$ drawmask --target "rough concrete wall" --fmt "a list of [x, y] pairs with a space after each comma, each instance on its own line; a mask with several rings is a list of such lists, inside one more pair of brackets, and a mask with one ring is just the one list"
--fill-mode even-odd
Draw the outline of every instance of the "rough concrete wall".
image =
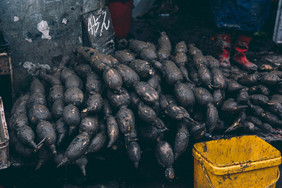
[[34, 73], [34, 71], [27, 71], [27, 67], [30, 70], [34, 70], [34, 67], [49, 67], [53, 70], [58, 65], [63, 55], [71, 55], [73, 50], [82, 43], [81, 36], [81, 22], [82, 0], [0, 0], [0, 29], [5, 32], [10, 43], [12, 54], [12, 58], [14, 73], [15, 85], [17, 90], [24, 90], [28, 84], [29, 73]]

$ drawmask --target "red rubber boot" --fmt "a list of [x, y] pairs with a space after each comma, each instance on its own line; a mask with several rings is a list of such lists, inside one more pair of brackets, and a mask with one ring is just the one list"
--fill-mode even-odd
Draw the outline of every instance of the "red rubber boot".
[[231, 40], [231, 35], [229, 34], [223, 33], [225, 34], [217, 34], [216, 37], [216, 41], [218, 49], [217, 50], [217, 55], [221, 66], [224, 67], [230, 67], [230, 58]]
[[237, 38], [235, 43], [234, 44], [234, 50], [233, 61], [237, 63], [243, 67], [245, 69], [251, 71], [256, 71], [258, 67], [253, 63], [248, 60], [245, 54], [246, 51], [248, 51], [248, 47], [252, 39], [252, 37], [250, 36], [239, 35]]

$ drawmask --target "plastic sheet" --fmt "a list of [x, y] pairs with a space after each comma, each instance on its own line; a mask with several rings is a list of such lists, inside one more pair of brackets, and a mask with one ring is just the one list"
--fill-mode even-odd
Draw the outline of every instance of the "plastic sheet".
[[249, 1], [243, 0], [210, 0], [211, 12], [214, 21], [219, 28], [231, 28], [244, 31], [256, 32], [262, 28], [264, 24], [268, 17], [270, 8], [271, 2], [270, 0], [247, 0]]

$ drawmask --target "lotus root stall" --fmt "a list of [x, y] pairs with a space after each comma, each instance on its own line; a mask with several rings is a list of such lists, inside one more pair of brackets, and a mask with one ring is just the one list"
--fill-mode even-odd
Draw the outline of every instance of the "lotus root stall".
[[247, 14], [248, 6], [242, 0], [236, 0], [239, 16], [229, 18], [226, 11], [233, 1], [228, 1], [223, 5], [216, 1], [148, 0], [123, 1], [55, 0], [4, 0], [0, 7], [0, 72], [1, 92], [0, 111], [1, 115], [0, 140], [0, 187], [107, 187], [111, 188], [142, 187], [282, 187], [279, 170], [281, 161], [282, 121], [282, 60], [280, 40], [280, 14], [281, 2], [264, 0], [253, 2], [251, 14]]

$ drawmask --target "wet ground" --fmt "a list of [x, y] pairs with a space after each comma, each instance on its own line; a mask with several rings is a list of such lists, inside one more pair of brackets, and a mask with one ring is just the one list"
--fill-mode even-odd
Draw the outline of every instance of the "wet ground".
[[[144, 151], [142, 154], [142, 159], [138, 170], [134, 169], [133, 166], [126, 155], [118, 154], [113, 155], [105, 161], [106, 160], [97, 159], [97, 156], [91, 156], [93, 157], [87, 167], [87, 175], [85, 178], [76, 166], [72, 165], [58, 169], [57, 170], [53, 162], [47, 163], [39, 171], [34, 171], [35, 164], [32, 164], [24, 168], [8, 168], [10, 169], [0, 171], [0, 182], [5, 187], [14, 187], [18, 188], [31, 187], [52, 187], [75, 188], [81, 187], [90, 188], [182, 188], [193, 187], [193, 158], [191, 155], [193, 143], [190, 143], [190, 146], [186, 152], [175, 162], [174, 167], [176, 174], [176, 176], [173, 182], [169, 182], [164, 179], [163, 176], [164, 169], [160, 167], [152, 154], [152, 151]], [[277, 188], [282, 188], [282, 179], [280, 179], [277, 184]], [[281, 143], [274, 143], [273, 145], [277, 147], [277, 145], [281, 152]]]
[[[164, 178], [164, 169], [159, 166], [153, 154], [153, 151], [148, 151], [144, 149], [139, 170], [134, 169], [125, 152], [105, 151], [111, 153], [106, 156], [106, 160], [98, 156], [93, 156], [91, 161], [87, 167], [88, 176], [84, 177], [76, 166], [65, 167], [57, 169], [52, 162], [44, 165], [39, 171], [34, 171], [35, 164], [31, 163], [31, 165], [24, 168], [11, 168], [0, 171], [0, 183], [5, 187], [63, 187], [67, 188], [72, 187], [93, 187], [124, 188], [128, 187], [133, 188], [144, 188], [167, 187], [176, 188], [193, 187], [193, 157], [191, 156], [193, 143], [190, 143], [186, 152], [174, 164], [176, 175], [174, 182], [167, 182]], [[130, 36], [129, 37], [152, 42], [156, 44], [160, 32], [166, 31], [173, 45], [180, 41], [184, 40], [187, 44], [191, 43], [195, 43], [197, 47], [201, 49], [205, 55], [214, 55], [215, 41], [214, 41], [216, 30], [208, 15], [208, 6], [200, 6], [196, 4], [174, 15], [159, 16], [155, 14], [149, 14], [142, 18], [133, 20]], [[275, 61], [274, 55], [279, 55], [281, 51], [280, 47], [275, 45], [271, 40], [272, 32], [274, 26], [273, 18], [274, 12], [270, 20], [267, 22], [263, 32], [255, 36], [252, 42], [248, 53], [248, 57], [255, 62], [259, 64], [269, 62], [269, 58]], [[273, 145], [282, 151], [281, 141], [273, 143]], [[277, 184], [276, 188], [282, 188], [282, 177]]]

